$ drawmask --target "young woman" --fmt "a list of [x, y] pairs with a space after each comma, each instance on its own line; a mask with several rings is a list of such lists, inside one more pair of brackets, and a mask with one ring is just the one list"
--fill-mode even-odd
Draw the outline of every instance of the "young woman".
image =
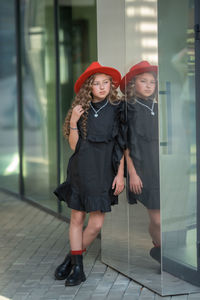
[[154, 246], [150, 251], [150, 255], [157, 260], [160, 261], [160, 209], [159, 186], [159, 161], [158, 128], [158, 113], [157, 90], [157, 66], [152, 65], [145, 61], [141, 61], [141, 62], [133, 66], [127, 74], [123, 78], [120, 85], [121, 90], [125, 95], [127, 102], [127, 122], [128, 126], [127, 139], [127, 149], [125, 153], [127, 165], [129, 185], [128, 196], [130, 205], [131, 204], [137, 203], [137, 199], [147, 208], [150, 220], [149, 228], [149, 232], [152, 238]]
[[[71, 217], [70, 222], [69, 235], [71, 250], [65, 258], [62, 264], [58, 266], [55, 272], [55, 279], [66, 279], [65, 286], [71, 286], [79, 284], [86, 279], [83, 268], [82, 254], [95, 238], [98, 234], [104, 222], [105, 213], [111, 211], [111, 205], [117, 204], [118, 200], [118, 196], [124, 188], [123, 167], [123, 143], [120, 144], [120, 117], [122, 105], [118, 98], [116, 89], [120, 83], [121, 75], [116, 69], [102, 66], [97, 62], [93, 62], [77, 80], [74, 87], [76, 96], [71, 108], [66, 117], [64, 125], [64, 136], [68, 139], [70, 146], [74, 152], [69, 161], [67, 173], [67, 180], [56, 189], [55, 192], [59, 199], [65, 201], [71, 210]], [[83, 232], [83, 226], [86, 213], [89, 213], [89, 218], [87, 226]]]

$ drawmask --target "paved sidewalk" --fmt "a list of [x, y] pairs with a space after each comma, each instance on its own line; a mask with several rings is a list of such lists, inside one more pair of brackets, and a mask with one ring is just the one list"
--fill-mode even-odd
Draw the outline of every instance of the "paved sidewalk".
[[69, 249], [69, 243], [67, 235], [68, 224], [12, 196], [0, 192], [0, 300], [6, 300], [10, 299], [17, 300], [48, 300], [87, 300], [91, 299], [100, 300], [106, 299], [111, 300], [157, 300], [161, 299], [170, 300], [200, 300], [200, 294], [185, 295], [170, 297], [161, 297], [136, 283], [103, 264], [100, 260], [100, 240], [96, 239], [90, 247], [84, 257], [84, 267], [87, 278], [86, 282], [77, 287], [64, 287], [64, 281], [55, 281], [53, 274], [56, 267], [62, 260]]

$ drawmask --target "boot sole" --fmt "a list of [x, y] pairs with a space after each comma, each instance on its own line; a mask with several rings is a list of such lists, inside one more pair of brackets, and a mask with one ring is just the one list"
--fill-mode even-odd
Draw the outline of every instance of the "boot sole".
[[67, 278], [69, 274], [67, 276], [59, 277], [58, 278], [55, 274], [54, 278], [55, 276], [55, 280], [63, 280], [67, 279]]
[[71, 269], [69, 272], [61, 277], [57, 276], [55, 272], [54, 275], [55, 280], [63, 280], [67, 279], [67, 278], [69, 275], [71, 271]]
[[86, 281], [86, 277], [83, 277], [80, 281], [76, 282], [76, 284], [68, 282], [65, 282], [65, 286], [74, 286], [79, 285], [83, 282]]

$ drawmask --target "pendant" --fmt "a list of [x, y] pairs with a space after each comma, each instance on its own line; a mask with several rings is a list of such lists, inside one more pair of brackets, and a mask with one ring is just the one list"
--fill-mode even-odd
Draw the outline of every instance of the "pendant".
[[96, 113], [95, 112], [94, 117], [98, 117], [98, 114]]
[[151, 110], [151, 115], [155, 115], [156, 114], [152, 111]]

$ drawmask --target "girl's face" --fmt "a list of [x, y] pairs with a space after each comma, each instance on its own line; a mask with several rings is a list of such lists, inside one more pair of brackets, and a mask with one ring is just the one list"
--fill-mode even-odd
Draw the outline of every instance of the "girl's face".
[[135, 80], [135, 92], [136, 96], [146, 99], [150, 97], [155, 91], [156, 85], [156, 80], [152, 73], [143, 73], [139, 75], [138, 75]]
[[97, 74], [96, 76], [95, 74], [94, 80], [92, 84], [92, 92], [94, 100], [99, 101], [104, 100], [106, 98], [110, 91], [111, 84], [110, 77], [108, 75], [104, 74]]

